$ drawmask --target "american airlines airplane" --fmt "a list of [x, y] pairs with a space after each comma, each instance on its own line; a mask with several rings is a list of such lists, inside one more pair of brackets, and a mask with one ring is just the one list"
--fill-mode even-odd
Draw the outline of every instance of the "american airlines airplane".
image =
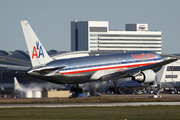
[[119, 78], [131, 77], [133, 81], [138, 81], [136, 82], [143, 83], [153, 85], [156, 74], [155, 73], [160, 70], [162, 66], [175, 61], [178, 59], [171, 59], [163, 61], [159, 54], [151, 51], [139, 51], [123, 53], [106, 54], [104, 55], [90, 56], [70, 58], [62, 59], [53, 59], [49, 56], [41, 43], [28, 22], [29, 21], [21, 21], [21, 23], [25, 38], [27, 46], [29, 51], [32, 67], [27, 72], [28, 75], [43, 80], [54, 83], [63, 84], [76, 84], [78, 87], [72, 87], [71, 90], [77, 93], [82, 93], [83, 89], [78, 84], [95, 81], [105, 81], [110, 80], [114, 81], [115, 86], [114, 89], [118, 88], [117, 87], [117, 82]]

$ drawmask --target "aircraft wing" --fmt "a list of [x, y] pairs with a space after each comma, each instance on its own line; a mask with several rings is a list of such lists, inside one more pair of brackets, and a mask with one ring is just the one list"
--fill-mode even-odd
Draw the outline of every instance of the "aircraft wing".
[[171, 57], [180, 59], [180, 55], [179, 57], [178, 54], [162, 54], [159, 56], [164, 57]]
[[142, 71], [150, 69], [154, 71], [155, 72], [159, 71], [159, 70], [162, 66], [178, 60], [179, 59], [167, 59], [169, 60], [165, 60], [161, 62], [153, 64], [140, 67], [130, 69], [122, 71], [117, 72], [110, 74], [102, 76], [100, 79], [102, 81], [117, 79], [127, 77], [131, 77], [135, 75], [136, 74], [140, 73]]
[[26, 72], [30, 67], [22, 66], [14, 65], [0, 64], [0, 70], [4, 70], [13, 71], [22, 71]]

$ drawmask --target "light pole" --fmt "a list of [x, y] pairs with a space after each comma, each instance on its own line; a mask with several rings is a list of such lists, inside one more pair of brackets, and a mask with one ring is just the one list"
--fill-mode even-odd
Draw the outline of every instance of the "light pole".
[[[2, 87], [2, 73], [3, 71], [1, 69], [1, 89]], [[3, 61], [5, 61], [4, 57], [3, 59], [0, 59], [0, 60], [3, 65]]]
[[1, 89], [2, 87], [2, 69], [1, 71]]
[[173, 72], [174, 68], [173, 65], [173, 61], [172, 64], [172, 83], [173, 81]]

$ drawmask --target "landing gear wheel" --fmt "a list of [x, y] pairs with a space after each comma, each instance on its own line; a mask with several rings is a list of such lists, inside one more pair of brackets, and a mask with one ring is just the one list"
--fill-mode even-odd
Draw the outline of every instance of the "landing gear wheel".
[[113, 90], [113, 86], [110, 86], [109, 89], [110, 92], [114, 91]]
[[113, 88], [113, 92], [116, 93], [117, 93], [117, 87], [115, 85]]
[[119, 91], [121, 90], [116, 86], [110, 86], [109, 89], [110, 92], [117, 93], [121, 93]]
[[79, 88], [79, 93], [82, 94], [83, 93], [83, 89], [81, 88]]
[[77, 93], [82, 94], [83, 93], [83, 89], [78, 87], [74, 88], [75, 90], [74, 89], [75, 94], [79, 94]]
[[150, 83], [148, 84], [150, 85], [155, 85], [155, 81], [154, 81]]
[[79, 91], [79, 87], [76, 87], [75, 90], [75, 94], [78, 94]]
[[74, 85], [72, 88], [71, 86], [71, 92], [75, 92], [76, 87], [75, 89]]

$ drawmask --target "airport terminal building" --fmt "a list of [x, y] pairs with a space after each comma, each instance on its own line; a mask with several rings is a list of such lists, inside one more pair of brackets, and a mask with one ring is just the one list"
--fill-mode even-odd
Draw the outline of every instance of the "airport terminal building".
[[[180, 60], [173, 62], [162, 67], [160, 71], [157, 72], [157, 76], [156, 80], [157, 80], [156, 82], [161, 84], [161, 86], [179, 86], [180, 88]], [[180, 54], [175, 54], [176, 56], [180, 56]], [[168, 58], [167, 56], [166, 60]]]
[[147, 50], [154, 51], [160, 54], [161, 54], [161, 32], [159, 31], [148, 31], [148, 24], [126, 24], [125, 31], [119, 30], [110, 30], [108, 21], [72, 21], [71, 24], [71, 51], [106, 51], [121, 52], [138, 51]]

